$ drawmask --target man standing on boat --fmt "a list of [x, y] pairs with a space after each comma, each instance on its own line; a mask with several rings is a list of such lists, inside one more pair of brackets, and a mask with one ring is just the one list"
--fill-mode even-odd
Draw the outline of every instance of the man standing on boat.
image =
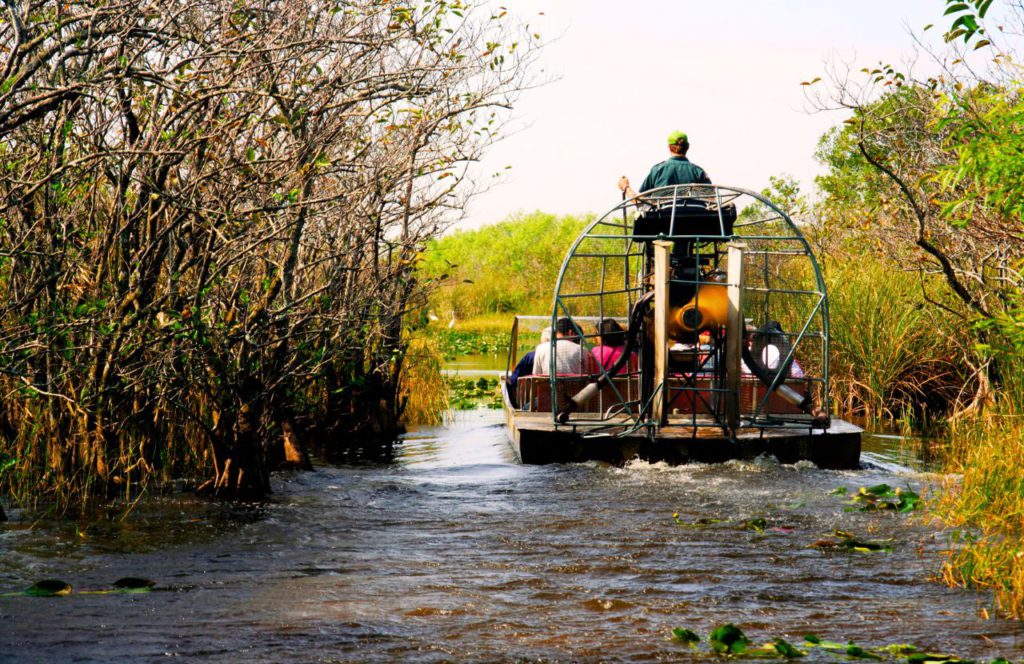
[[[641, 185], [641, 192], [665, 186], [689, 184], [711, 184], [711, 180], [703, 169], [690, 161], [686, 157], [689, 147], [688, 137], [686, 133], [679, 131], [674, 131], [668, 137], [668, 146], [671, 154], [670, 158], [654, 166]], [[636, 191], [631, 188], [629, 180], [626, 176], [622, 176], [618, 182], [618, 186], [626, 198], [632, 198], [638, 195]]]

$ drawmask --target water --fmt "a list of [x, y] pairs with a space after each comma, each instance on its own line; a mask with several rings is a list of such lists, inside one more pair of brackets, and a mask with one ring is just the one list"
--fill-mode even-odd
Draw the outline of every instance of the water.
[[[232, 508], [178, 499], [145, 502], [127, 522], [106, 515], [87, 525], [11, 523], [0, 529], [0, 589], [17, 590], [47, 576], [64, 579], [79, 589], [104, 587], [123, 575], [156, 579], [157, 591], [136, 595], [80, 595], [58, 598], [0, 597], [0, 661], [152, 662], [177, 658], [202, 661], [305, 662], [681, 661], [702, 658], [667, 637], [674, 626], [706, 635], [716, 624], [735, 622], [757, 641], [781, 636], [798, 643], [807, 632], [871, 647], [904, 642], [981, 660], [1001, 655], [1016, 660], [1024, 656], [1024, 628], [1008, 621], [979, 618], [990, 597], [933, 583], [946, 539], [931, 527], [902, 515], [844, 512], [845, 498], [828, 494], [838, 486], [855, 487], [883, 482], [920, 488], [932, 483], [889, 439], [869, 439], [864, 471], [824, 471], [807, 464], [784, 466], [768, 460], [674, 467], [636, 463], [624, 468], [595, 464], [530, 467], [515, 464], [500, 425], [500, 412], [467, 412], [450, 426], [412, 431], [395, 449], [394, 462], [319, 469], [276, 477], [276, 494], [265, 506]], [[839, 528], [870, 538], [894, 538], [892, 554], [827, 553], [807, 546]], [[744, 530], [741, 520], [766, 518], [766, 532]], [[701, 526], [676, 525], [673, 512], [686, 524], [716, 518], [724, 521]], [[834, 657], [814, 651], [805, 661], [834, 661]]]
[[494, 378], [505, 374], [508, 360], [506, 353], [500, 354], [478, 354], [461, 356], [446, 360], [444, 366], [444, 373], [449, 376], [465, 379], [474, 379], [482, 377]]

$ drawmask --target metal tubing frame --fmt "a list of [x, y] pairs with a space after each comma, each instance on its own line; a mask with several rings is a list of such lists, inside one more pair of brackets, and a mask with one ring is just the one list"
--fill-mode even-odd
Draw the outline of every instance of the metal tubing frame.
[[[747, 252], [752, 255], [806, 256], [812, 267], [816, 291], [743, 287], [752, 291], [820, 297], [793, 343], [785, 361], [791, 358], [802, 340], [814, 338], [821, 341], [821, 376], [807, 378], [821, 385], [822, 406], [831, 413], [831, 398], [828, 387], [830, 380], [829, 371], [830, 327], [828, 299], [821, 268], [807, 240], [788, 216], [770, 200], [750, 190], [716, 185], [701, 184], [697, 185], [677, 185], [650, 191], [624, 200], [602, 216], [592, 221], [576, 239], [566, 254], [558, 274], [550, 322], [553, 330], [560, 311], [571, 320], [576, 320], [563, 300], [587, 297], [599, 297], [600, 314], [604, 315], [604, 295], [624, 295], [630, 308], [643, 290], [643, 271], [636, 275], [637, 282], [631, 284], [631, 260], [647, 261], [642, 246], [645, 241], [684, 239], [698, 245], [705, 240], [720, 243], [733, 239], [747, 241], [786, 241], [799, 243], [802, 250], [766, 250], [748, 246]], [[624, 288], [616, 290], [580, 293], [562, 293], [562, 287], [572, 260], [577, 257], [602, 258], [602, 286], [608, 258], [623, 258]], [[680, 199], [695, 199], [714, 202], [722, 235], [714, 237], [672, 234], [675, 229], [675, 208]], [[650, 236], [630, 235], [629, 209], [638, 210], [652, 201], [662, 203], [672, 202], [669, 233]], [[733, 224], [734, 235], [724, 236], [723, 206], [745, 196], [764, 206], [773, 216], [751, 221], [736, 220]], [[587, 240], [612, 240], [623, 242], [624, 252], [612, 254], [575, 254], [580, 245]], [[792, 235], [735, 235], [735, 229], [783, 223]], [[556, 403], [555, 346], [558, 338], [552, 334], [551, 363], [549, 368], [552, 404]], [[774, 382], [753, 414], [742, 416], [752, 424], [763, 426], [757, 419], [774, 388]], [[556, 426], [609, 425], [609, 421], [574, 418], [569, 425], [558, 425], [553, 411], [552, 416]], [[635, 422], [634, 430], [649, 425], [639, 419], [651, 409], [647, 404], [631, 417]], [[623, 234], [615, 235], [592, 232], [600, 226], [623, 229]], [[816, 314], [821, 316], [821, 331], [809, 329]], [[586, 338], [574, 322], [574, 327], [580, 335], [583, 349], [587, 349]], [[621, 212], [621, 220], [609, 220]], [[628, 411], [631, 402], [623, 401]], [[615, 389], [616, 394], [621, 400], [621, 394]], [[710, 422], [707, 426], [720, 426]], [[691, 283], [702, 283], [699, 279]]]

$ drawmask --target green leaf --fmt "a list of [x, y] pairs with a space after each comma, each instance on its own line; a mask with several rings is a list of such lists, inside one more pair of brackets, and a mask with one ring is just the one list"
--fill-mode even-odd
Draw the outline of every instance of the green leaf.
[[895, 656], [906, 656], [916, 652], [919, 649], [915, 646], [910, 644], [891, 644], [877, 649], [878, 651], [887, 653], [887, 654]]
[[881, 657], [857, 645], [851, 643], [846, 647], [845, 654], [850, 657], [862, 659], [881, 660]]
[[742, 528], [746, 530], [752, 530], [756, 532], [762, 532], [766, 529], [767, 525], [766, 519], [759, 517], [754, 517], [742, 523]]
[[694, 644], [700, 642], [700, 637], [694, 632], [688, 629], [682, 628], [672, 628], [672, 639], [685, 643]]
[[40, 597], [53, 597], [69, 595], [72, 591], [72, 586], [64, 581], [53, 579], [46, 579], [37, 582], [24, 591], [25, 595]]
[[979, 29], [979, 27], [973, 15], [969, 14], [964, 14], [955, 19], [951, 27], [954, 29], [961, 27], [967, 30], [969, 34], [968, 37]]
[[913, 653], [907, 657], [908, 664], [925, 664], [933, 662], [938, 663], [947, 662], [951, 663], [962, 662], [964, 661], [952, 655], [933, 653]]
[[750, 640], [745, 636], [741, 629], [730, 623], [715, 628], [708, 637], [715, 652], [726, 653], [741, 654], [750, 643]]
[[136, 577], [123, 577], [112, 583], [113, 587], [123, 592], [147, 592], [155, 585], [155, 581], [148, 579]]
[[797, 658], [805, 656], [805, 652], [798, 649], [782, 638], [774, 638], [773, 643], [776, 651], [784, 657], [791, 658]]
[[805, 642], [811, 646], [818, 647], [829, 650], [844, 650], [848, 645], [822, 639], [814, 634], [804, 635]]
[[956, 3], [949, 6], [944, 13], [944, 16], [959, 12], [965, 11], [969, 9], [968, 5], [964, 3]]

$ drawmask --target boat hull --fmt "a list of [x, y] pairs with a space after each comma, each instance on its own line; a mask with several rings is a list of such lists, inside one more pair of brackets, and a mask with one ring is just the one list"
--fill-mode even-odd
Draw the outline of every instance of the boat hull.
[[[658, 429], [653, 438], [644, 430], [624, 434], [625, 427], [610, 426], [605, 434], [586, 428], [554, 424], [551, 412], [527, 412], [512, 408], [502, 381], [507, 438], [519, 461], [525, 464], [540, 464], [597, 461], [619, 464], [638, 458], [646, 461], [679, 464], [691, 462], [717, 462], [768, 454], [785, 463], [807, 460], [822, 468], [837, 469], [855, 469], [860, 468], [861, 428], [834, 417], [828, 429], [796, 428], [761, 428], [741, 429], [734, 442], [708, 420], [695, 420], [690, 416], [669, 418], [669, 426]], [[706, 426], [691, 426], [695, 421]]]

